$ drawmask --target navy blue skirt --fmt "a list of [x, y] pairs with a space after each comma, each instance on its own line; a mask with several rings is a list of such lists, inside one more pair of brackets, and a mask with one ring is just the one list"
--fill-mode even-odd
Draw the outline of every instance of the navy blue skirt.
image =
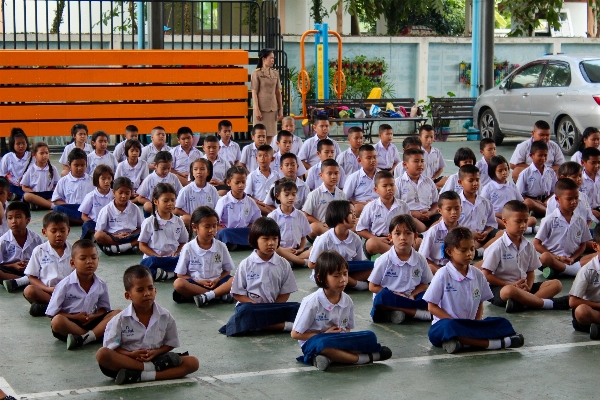
[[294, 322], [301, 303], [293, 302], [287, 302], [285, 303], [261, 303], [257, 304], [249, 303], [243, 303], [235, 307], [235, 313], [224, 326], [219, 329], [219, 332], [228, 336], [233, 336], [259, 330], [265, 327], [285, 322]]
[[386, 322], [385, 317], [381, 314], [388, 310], [379, 310], [377, 306], [384, 306], [408, 309], [417, 309], [428, 310], [428, 303], [422, 299], [425, 292], [419, 293], [414, 300], [397, 295], [392, 291], [384, 287], [379, 293], [377, 293], [373, 300], [373, 306], [371, 311], [371, 315], [373, 322]]
[[338, 333], [321, 333], [312, 337], [302, 345], [303, 356], [297, 357], [297, 361], [302, 362], [308, 365], [313, 365], [312, 361], [314, 356], [319, 354], [325, 349], [329, 348], [348, 351], [357, 351], [364, 354], [373, 353], [381, 351], [381, 346], [378, 342], [375, 333], [371, 331], [356, 331], [358, 332]]
[[225, 243], [247, 246], [249, 246], [248, 237], [251, 228], [226, 228], [221, 230], [217, 234], [217, 239]]
[[62, 205], [58, 205], [54, 206], [53, 210], [56, 211], [61, 212], [65, 214], [71, 219], [77, 220], [81, 220], [81, 212], [78, 210], [80, 206], [80, 204], [60, 204]]
[[367, 260], [363, 260], [365, 261], [348, 261], [349, 271], [349, 273], [359, 272], [368, 270], [372, 270], [374, 267], [374, 262]]
[[179, 256], [173, 257], [161, 257], [152, 256], [145, 258], [143, 258], [140, 264], [147, 267], [151, 271], [154, 276], [158, 267], [165, 271], [170, 272], [174, 272], [179, 258]]
[[30, 194], [36, 195], [43, 198], [43, 199], [50, 200], [51, 200], [52, 197], [54, 192], [52, 191], [43, 191], [41, 192], [33, 192]]
[[511, 324], [507, 319], [499, 317], [488, 317], [482, 320], [458, 319], [444, 319], [440, 320], [431, 326], [428, 334], [430, 342], [437, 347], [441, 347], [443, 342], [458, 337], [464, 337], [472, 339], [498, 339], [513, 335], [516, 333]]
[[96, 222], [92, 220], [88, 220], [83, 223], [82, 228], [82, 233], [80, 239], [86, 239], [88, 234], [88, 233], [95, 232], [96, 228]]
[[22, 198], [25, 193], [22, 188], [21, 186], [16, 186], [11, 183], [10, 184], [10, 193], [16, 195], [16, 200], [22, 200]]

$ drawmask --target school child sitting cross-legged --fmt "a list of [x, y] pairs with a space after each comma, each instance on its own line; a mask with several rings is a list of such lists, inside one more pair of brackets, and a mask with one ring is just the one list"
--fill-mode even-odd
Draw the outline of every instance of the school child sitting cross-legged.
[[553, 193], [557, 178], [555, 171], [552, 168], [545, 165], [548, 157], [548, 146], [545, 141], [534, 141], [531, 145], [530, 152], [531, 164], [521, 172], [516, 183], [517, 188], [523, 197], [525, 205], [533, 212], [535, 216], [543, 217], [546, 213], [546, 203]]

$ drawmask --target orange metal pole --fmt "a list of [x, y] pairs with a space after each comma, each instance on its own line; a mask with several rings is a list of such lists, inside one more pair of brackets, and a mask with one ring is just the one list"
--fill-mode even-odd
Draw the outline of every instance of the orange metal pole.
[[[319, 32], [316, 30], [308, 30], [301, 36], [300, 45], [301, 71], [300, 69], [299, 79], [300, 81], [300, 76], [305, 70], [305, 53], [304, 44], [305, 38], [310, 34], [314, 34]], [[306, 94], [300, 89], [302, 97], [302, 116], [297, 119], [302, 119], [306, 118], [307, 113], [306, 104]]]
[[[340, 71], [342, 67], [342, 39], [339, 33], [335, 31], [329, 31], [328, 33], [337, 37], [338, 41], [338, 71]], [[338, 79], [337, 86], [337, 93], [338, 99], [341, 99], [342, 95], [342, 82], [341, 75]]]

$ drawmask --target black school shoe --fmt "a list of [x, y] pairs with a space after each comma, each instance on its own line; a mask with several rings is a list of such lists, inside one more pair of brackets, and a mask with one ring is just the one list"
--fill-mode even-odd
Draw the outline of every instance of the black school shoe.
[[39, 317], [47, 315], [46, 314], [47, 304], [39, 303], [35, 303], [31, 304], [29, 312], [31, 316], [35, 317]]
[[178, 353], [171, 352], [166, 353], [155, 357], [151, 361], [154, 365], [157, 372], [163, 371], [171, 368], [176, 367], [182, 364], [182, 360]]
[[12, 293], [18, 290], [19, 289], [19, 285], [17, 284], [15, 279], [8, 279], [3, 281], [3, 285], [5, 289], [8, 293]]
[[118, 373], [115, 379], [115, 383], [118, 385], [134, 383], [137, 383], [141, 381], [141, 377], [142, 371], [139, 371], [127, 369], [121, 369]]
[[590, 339], [592, 340], [596, 340], [600, 339], [600, 325], [596, 323], [592, 323], [590, 326]]
[[506, 303], [506, 305], [505, 309], [506, 313], [513, 313], [522, 311], [526, 308], [525, 307], [524, 305], [512, 299], [508, 299]]
[[552, 299], [553, 305], [553, 309], [556, 310], [566, 310], [570, 309], [569, 302], [569, 296], [563, 296], [555, 298]]
[[82, 347], [84, 344], [85, 339], [86, 339], [88, 335], [87, 332], [84, 336], [80, 335], [68, 334], [67, 337], [67, 350], [74, 350], [74, 349]]
[[390, 359], [392, 356], [392, 350], [385, 346], [382, 346], [381, 349], [380, 353], [379, 351], [380, 357], [379, 361], [384, 361]]
[[[523, 346], [524, 344], [524, 338], [522, 334], [516, 334], [508, 337], [511, 339], [511, 345], [506, 348], [519, 348]], [[501, 345], [503, 349], [505, 348], [504, 341], [505, 340], [501, 339]]]

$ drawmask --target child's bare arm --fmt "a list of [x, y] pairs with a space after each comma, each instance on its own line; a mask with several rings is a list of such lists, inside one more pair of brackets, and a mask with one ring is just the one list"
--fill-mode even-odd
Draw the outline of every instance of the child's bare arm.
[[484, 268], [485, 269], [482, 269], [483, 273], [487, 280], [490, 285], [498, 286], [502, 286], [511, 285], [511, 283], [505, 281], [499, 278], [493, 274], [493, 272]]
[[189, 214], [182, 209], [180, 208], [176, 208], [174, 213], [179, 216], [188, 216], [191, 214]]
[[481, 320], [483, 315], [483, 303], [482, 301], [479, 305], [476, 315], [475, 320]]
[[54, 203], [52, 204], [56, 205], [60, 205], [67, 204], [66, 202], [61, 199], [58, 199], [52, 202]]
[[573, 309], [574, 309], [580, 305], [586, 305], [596, 310], [600, 310], [600, 303], [582, 299], [582, 298], [575, 296], [571, 295], [569, 298], [569, 306]]
[[286, 294], [281, 294], [275, 299], [275, 303], [282, 303], [287, 302], [290, 296], [290, 293], [284, 293]]
[[21, 185], [22, 190], [27, 193], [33, 193], [34, 191], [30, 187], [23, 185]]
[[415, 287], [415, 288], [411, 293], [410, 297], [413, 299], [420, 293], [426, 291], [429, 286], [429, 284], [422, 283]]
[[443, 168], [439, 168], [433, 175], [431, 178], [433, 180], [437, 179], [442, 173], [443, 172]]
[[307, 341], [308, 340], [312, 337], [320, 333], [321, 332], [308, 332], [300, 333], [292, 329], [291, 334], [292, 339], [299, 340]]
[[39, 278], [31, 275], [28, 275], [29, 281], [30, 284], [40, 289], [49, 294], [52, 294], [54, 290], [54, 287], [50, 287], [43, 284]]
[[437, 202], [433, 202], [429, 210], [428, 211], [428, 216], [430, 217], [434, 215], [438, 212], [438, 204]]
[[320, 222], [320, 221], [316, 219], [316, 218], [309, 214], [305, 212], [304, 213], [306, 216], [310, 224], [311, 223], [316, 223]]
[[153, 256], [160, 257], [160, 255], [150, 248], [147, 243], [141, 242], [139, 242], [139, 248], [145, 255], [149, 256]]
[[91, 220], [91, 219], [86, 213], [82, 213], [81, 215], [81, 219], [85, 222]]
[[371, 291], [373, 293], [378, 293], [384, 288], [380, 285], [376, 284], [372, 282], [369, 282], [369, 291]]
[[173, 255], [174, 256], [176, 256], [180, 254], [182, 247], [187, 243], [180, 243], [176, 251]]
[[549, 250], [543, 246], [542, 242], [540, 239], [536, 238], [533, 240], [533, 244], [536, 251], [541, 254], [547, 252], [549, 252]]
[[249, 297], [245, 295], [243, 295], [232, 293], [233, 296], [235, 300], [241, 303], [255, 303], [255, 301], [254, 301]]
[[586, 246], [586, 242], [582, 242], [584, 243], [581, 243], [578, 249], [572, 254], [570, 258], [573, 260], [575, 260], [583, 254], [585, 250]]
[[377, 236], [373, 234], [369, 231], [366, 228], [365, 230], [357, 231], [356, 233], [361, 237], [367, 240], [373, 238], [377, 238]]
[[433, 315], [440, 319], [452, 319], [452, 317], [442, 309], [442, 308], [435, 304], [430, 302], [429, 304], [428, 302], [428, 311]]

